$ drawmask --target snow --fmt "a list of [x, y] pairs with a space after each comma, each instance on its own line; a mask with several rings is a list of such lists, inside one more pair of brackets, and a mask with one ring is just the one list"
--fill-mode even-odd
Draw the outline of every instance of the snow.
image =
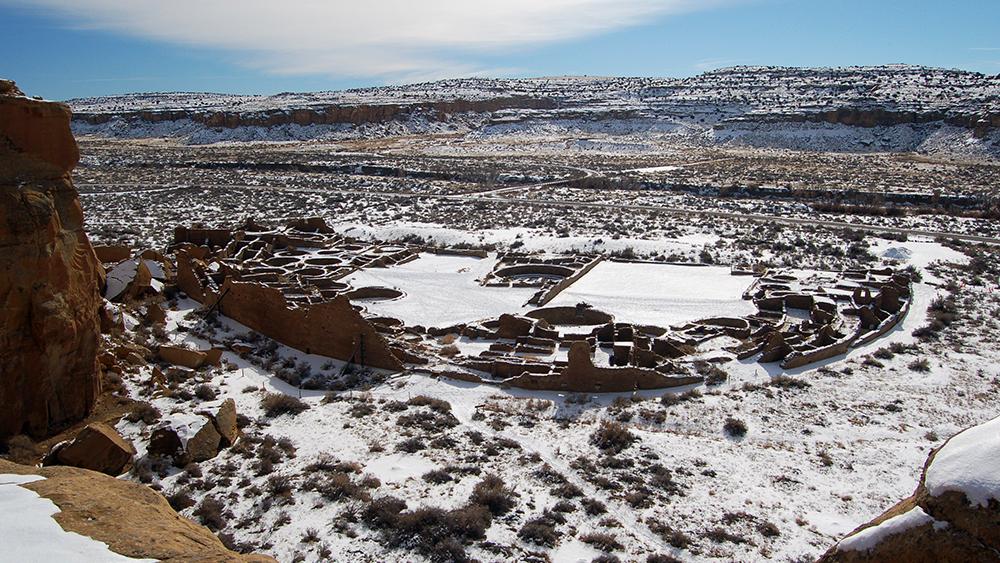
[[425, 473], [437, 468], [434, 463], [419, 455], [397, 453], [373, 459], [365, 465], [365, 471], [372, 474], [384, 482], [400, 483], [412, 478], [418, 478]]
[[482, 287], [477, 280], [481, 279], [493, 269], [497, 258], [493, 255], [486, 259], [472, 257], [428, 254], [424, 253], [416, 260], [386, 269], [366, 269], [345, 279], [355, 287], [380, 286], [399, 289], [406, 295], [396, 300], [365, 303], [366, 310], [376, 315], [399, 318], [409, 325], [421, 325], [429, 327], [440, 327], [492, 317], [517, 311], [529, 300], [537, 289], [531, 288]]
[[996, 418], [988, 422], [971, 428], [951, 438], [943, 448], [938, 451], [926, 472], [925, 485], [932, 496], [939, 496], [948, 491], [962, 492], [973, 506], [986, 507], [990, 500], [1000, 500], [1000, 418]]
[[742, 292], [752, 283], [752, 278], [731, 275], [728, 267], [703, 267], [637, 263], [623, 263], [606, 261], [601, 263], [550, 302], [549, 306], [573, 306], [582, 301], [597, 309], [615, 314], [615, 321], [666, 326], [710, 317], [727, 316], [741, 316], [755, 313], [756, 309], [752, 302], [742, 299]]
[[98, 561], [104, 562], [155, 561], [151, 559], [136, 559], [125, 557], [111, 551], [106, 544], [86, 536], [64, 530], [52, 516], [61, 511], [52, 501], [29, 489], [24, 488], [18, 485], [44, 480], [44, 477], [9, 474], [0, 474], [0, 529], [3, 535], [3, 551], [0, 555], [0, 560], [13, 562], [46, 561], [57, 561], [61, 563], [88, 563]]
[[839, 542], [838, 551], [860, 551], [869, 552], [889, 536], [899, 534], [916, 527], [928, 524], [935, 523], [935, 519], [928, 515], [918, 506], [903, 514], [892, 517], [875, 526], [867, 528]]

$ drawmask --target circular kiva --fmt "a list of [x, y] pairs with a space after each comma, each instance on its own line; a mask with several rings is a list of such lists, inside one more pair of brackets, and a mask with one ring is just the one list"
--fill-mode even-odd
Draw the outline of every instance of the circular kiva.
[[591, 308], [573, 307], [551, 307], [538, 309], [526, 313], [527, 317], [545, 321], [554, 326], [603, 325], [614, 321], [614, 316], [608, 313]]
[[398, 299], [404, 296], [404, 293], [396, 289], [374, 286], [355, 289], [347, 293], [345, 296], [352, 300], [359, 300], [378, 301]]
[[563, 266], [547, 264], [524, 264], [505, 267], [495, 271], [495, 276], [503, 278], [536, 277], [565, 278], [571, 276], [575, 273], [574, 269]]

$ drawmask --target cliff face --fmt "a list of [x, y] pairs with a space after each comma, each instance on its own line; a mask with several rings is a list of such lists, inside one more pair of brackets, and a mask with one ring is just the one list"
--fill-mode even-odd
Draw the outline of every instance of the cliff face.
[[0, 440], [22, 432], [41, 438], [62, 426], [83, 418], [89, 412], [100, 390], [96, 359], [99, 328], [99, 266], [93, 249], [83, 229], [83, 213], [69, 175], [78, 161], [78, 149], [70, 131], [70, 111], [65, 105], [24, 98], [12, 83], [4, 80], [0, 84], [0, 311]]
[[95, 125], [105, 123], [115, 118], [152, 123], [188, 119], [212, 128], [233, 128], [246, 126], [272, 127], [292, 124], [304, 126], [313, 125], [323, 125], [380, 123], [404, 119], [409, 115], [421, 114], [434, 121], [444, 121], [449, 114], [471, 112], [482, 113], [513, 109], [551, 109], [557, 107], [554, 101], [545, 98], [512, 97], [484, 100], [458, 100], [405, 104], [367, 104], [253, 111], [205, 111], [182, 109], [159, 111], [146, 110], [117, 113], [78, 113], [73, 116], [75, 120]]

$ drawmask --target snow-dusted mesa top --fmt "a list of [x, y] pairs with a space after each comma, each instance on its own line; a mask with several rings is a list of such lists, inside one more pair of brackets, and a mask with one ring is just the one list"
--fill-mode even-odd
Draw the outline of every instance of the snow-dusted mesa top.
[[986, 507], [991, 499], [1000, 500], [1000, 416], [988, 422], [968, 429], [951, 438], [943, 448], [936, 453], [931, 465], [927, 468], [924, 483], [931, 496], [938, 496], [949, 491], [962, 492], [973, 505]]

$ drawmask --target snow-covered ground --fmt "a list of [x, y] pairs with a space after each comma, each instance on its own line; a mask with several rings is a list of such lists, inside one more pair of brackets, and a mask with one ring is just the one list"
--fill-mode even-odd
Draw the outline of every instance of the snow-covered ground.
[[661, 264], [629, 263], [605, 261], [598, 265], [550, 302], [549, 306], [574, 306], [583, 301], [599, 310], [613, 313], [616, 321], [659, 326], [668, 326], [704, 318], [724, 316], [737, 317], [756, 313], [756, 308], [751, 301], [743, 300], [742, 294], [754, 279], [746, 276], [731, 276], [729, 267], [671, 265]]
[[473, 257], [442, 255], [423, 253], [418, 260], [384, 269], [365, 269], [345, 279], [355, 287], [382, 286], [401, 290], [405, 296], [393, 300], [366, 302], [365, 307], [373, 314], [398, 318], [410, 326], [441, 327], [488, 318], [519, 311], [537, 290], [530, 288], [509, 288], [483, 287], [479, 283], [496, 265], [496, 255], [483, 259]]

